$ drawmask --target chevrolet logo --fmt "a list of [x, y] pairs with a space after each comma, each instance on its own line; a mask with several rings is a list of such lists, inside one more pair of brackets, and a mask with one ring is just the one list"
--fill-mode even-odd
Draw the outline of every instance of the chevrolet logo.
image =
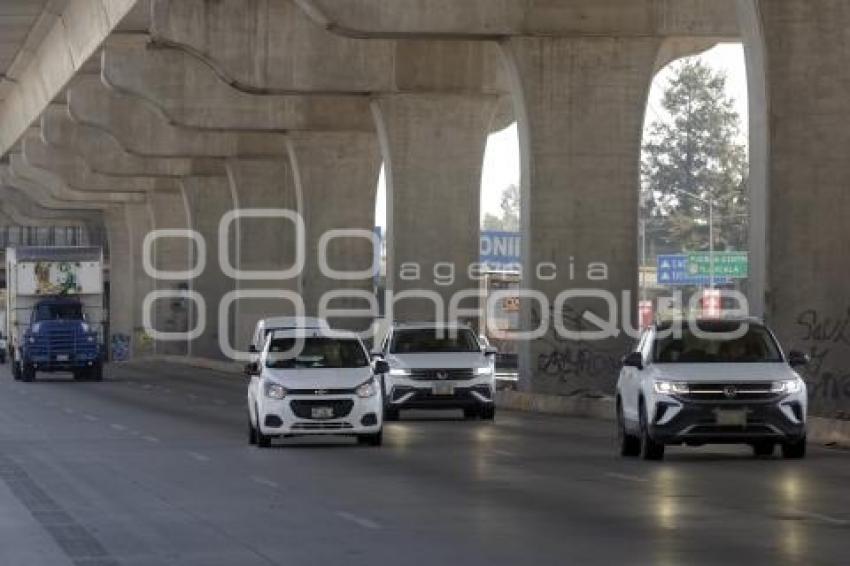
[[737, 387], [733, 385], [724, 386], [723, 391], [725, 397], [731, 399], [736, 397], [738, 393]]

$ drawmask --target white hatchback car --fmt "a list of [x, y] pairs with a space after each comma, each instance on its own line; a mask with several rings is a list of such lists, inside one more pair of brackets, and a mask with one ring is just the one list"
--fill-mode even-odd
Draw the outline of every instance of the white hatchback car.
[[385, 339], [381, 351], [376, 353], [388, 362], [390, 370], [384, 377], [385, 407], [386, 420], [398, 420], [401, 409], [462, 409], [467, 418], [480, 417], [490, 421], [496, 416], [493, 395], [495, 388], [495, 349], [481, 345], [475, 332], [467, 326], [456, 324], [423, 323], [394, 323]]
[[786, 358], [773, 334], [762, 322], [755, 319], [713, 319], [695, 321], [690, 324], [679, 322], [658, 323], [646, 330], [632, 353], [626, 356], [617, 386], [617, 416], [620, 453], [625, 456], [642, 456], [648, 460], [663, 459], [665, 444], [699, 445], [713, 443], [749, 443], [757, 456], [770, 456], [779, 443], [786, 458], [804, 458], [806, 448], [807, 391], [805, 383], [793, 368], [805, 365], [809, 360], [803, 353], [791, 352]]
[[360, 443], [377, 446], [382, 443], [383, 418], [381, 389], [374, 373], [388, 370], [386, 362], [378, 361], [372, 364], [364, 346], [356, 335], [327, 329], [295, 329], [271, 333], [259, 355], [259, 360], [248, 365], [246, 369], [250, 377], [248, 390], [249, 442], [262, 447], [270, 447], [273, 438], [301, 435], [340, 435], [356, 437]]

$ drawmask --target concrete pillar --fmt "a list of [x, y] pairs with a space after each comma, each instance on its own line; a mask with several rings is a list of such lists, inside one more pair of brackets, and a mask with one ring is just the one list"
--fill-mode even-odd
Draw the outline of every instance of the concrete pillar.
[[[206, 322], [201, 336], [190, 343], [189, 352], [191, 356], [215, 359], [224, 359], [219, 344], [219, 314], [218, 307], [223, 297], [236, 289], [236, 281], [223, 273], [219, 261], [219, 225], [223, 216], [235, 208], [234, 195], [227, 177], [188, 177], [181, 180], [191, 228], [202, 236], [207, 245], [206, 270], [191, 282], [191, 289], [203, 297], [206, 304]], [[198, 312], [197, 305], [190, 305], [192, 316], [188, 325], [193, 328], [198, 324], [197, 316]], [[231, 316], [231, 323], [227, 326], [223, 338], [233, 343], [233, 322]], [[232, 230], [227, 243], [232, 250], [235, 246], [236, 232]]]
[[[293, 135], [291, 139], [292, 157], [297, 173], [295, 177], [300, 186], [299, 193], [303, 195], [303, 214], [306, 227], [306, 241], [307, 261], [303, 278], [303, 296], [307, 314], [316, 317], [321, 297], [331, 291], [351, 291], [357, 293], [374, 293], [374, 277], [370, 275], [354, 280], [326, 276], [320, 269], [318, 247], [323, 236], [335, 230], [355, 230], [361, 233], [374, 234], [376, 188], [381, 160], [377, 137], [371, 133], [312, 133]], [[330, 269], [343, 272], [371, 272], [377, 251], [369, 239], [351, 234], [336, 238], [326, 247], [324, 256]], [[369, 302], [351, 297], [334, 299], [328, 306], [334, 309], [369, 309]], [[371, 322], [364, 317], [359, 319], [331, 319], [332, 326], [364, 331]]]
[[[387, 288], [397, 294], [410, 290], [423, 290], [437, 293], [445, 305], [440, 308], [444, 313], [453, 295], [459, 291], [477, 288], [478, 284], [469, 278], [469, 267], [479, 261], [479, 206], [482, 162], [497, 97], [484, 95], [453, 95], [429, 94], [390, 95], [379, 97], [373, 105], [382, 145], [387, 186]], [[395, 303], [394, 318], [398, 320], [434, 320], [436, 315], [434, 301], [426, 299], [405, 300]], [[435, 282], [435, 278], [453, 273], [453, 280], [444, 285]], [[463, 307], [474, 307], [476, 301], [465, 301]]]
[[[242, 217], [234, 221], [229, 228], [237, 237], [228, 259], [233, 267], [244, 272], [236, 282], [236, 288], [243, 293], [286, 291], [300, 293], [303, 270], [294, 270], [291, 277], [273, 276], [266, 277], [253, 275], [249, 272], [283, 272], [297, 267], [297, 223], [287, 219], [250, 217], [256, 210], [258, 214], [277, 214], [283, 211], [299, 215], [302, 208], [300, 196], [297, 192], [290, 163], [286, 155], [275, 159], [228, 159], [226, 167], [235, 202], [234, 209], [241, 210]], [[293, 315], [297, 312], [291, 301], [267, 297], [242, 298], [231, 306], [234, 319], [234, 347], [238, 352], [246, 350], [257, 321], [265, 317]]]
[[[630, 338], [622, 334], [607, 340], [568, 340], [556, 335], [554, 321], [559, 318], [569, 330], [596, 330], [597, 326], [581, 318], [587, 311], [612, 322], [614, 329], [621, 328], [624, 313], [634, 321], [637, 284], [637, 228], [640, 149], [644, 110], [661, 40], [650, 37], [624, 39], [606, 38], [514, 38], [503, 44], [516, 102], [522, 158], [523, 238], [524, 253], [523, 288], [543, 293], [550, 305], [542, 307], [535, 300], [522, 300], [524, 329], [538, 328], [541, 320], [550, 328], [542, 338], [521, 344], [522, 389], [552, 393], [569, 393], [582, 390], [613, 391], [620, 359]], [[560, 292], [572, 289], [594, 289], [609, 292], [618, 307], [613, 309], [601, 299], [572, 299], [555, 309], [555, 301]], [[623, 291], [632, 293], [624, 300]]]
[[[154, 230], [190, 230], [188, 210], [182, 190], [152, 192], [149, 196], [149, 203]], [[156, 238], [152, 251], [152, 267], [159, 271], [184, 272], [191, 270], [194, 263], [194, 244], [189, 238], [177, 236]], [[174, 297], [160, 299], [153, 306], [153, 319], [155, 330], [166, 333], [186, 333], [189, 329], [189, 323], [192, 316], [192, 305], [190, 299]], [[157, 291], [177, 293], [191, 289], [191, 278], [183, 278], [176, 280], [168, 276], [154, 279], [154, 286]], [[164, 341], [156, 340], [154, 345], [156, 354], [175, 355], [188, 355], [188, 340], [176, 341]]]
[[760, 1], [750, 6], [758, 17], [749, 23], [761, 28], [747, 31], [748, 40], [757, 39], [760, 30], [764, 43], [749, 46], [749, 50], [763, 48], [769, 112], [766, 174], [769, 190], [767, 219], [768, 253], [766, 314], [787, 349], [801, 349], [812, 355], [814, 361], [807, 369], [812, 412], [824, 416], [850, 410], [850, 301], [847, 297], [847, 274], [850, 267], [850, 223], [846, 222], [850, 203], [850, 163], [847, 159], [847, 149], [850, 145], [850, 98], [846, 95], [850, 77], [847, 57], [850, 11], [844, 1], [790, 0], [782, 2]]
[[124, 206], [112, 206], [104, 212], [104, 220], [110, 252], [109, 267], [109, 324], [106, 340], [111, 360], [128, 360], [132, 355], [132, 345], [136, 322], [132, 305], [136, 304], [137, 296], [135, 292], [136, 280], [136, 266], [132, 260], [132, 235], [128, 227], [128, 214]]

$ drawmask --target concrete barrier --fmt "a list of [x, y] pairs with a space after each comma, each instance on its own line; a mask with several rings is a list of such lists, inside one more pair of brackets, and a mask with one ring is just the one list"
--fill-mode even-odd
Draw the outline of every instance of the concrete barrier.
[[[526, 412], [602, 420], [614, 422], [615, 418], [615, 405], [613, 397], [564, 396], [548, 395], [514, 391], [496, 391], [495, 396], [497, 406], [502, 409]], [[809, 418], [808, 427], [808, 438], [810, 443], [831, 446], [850, 447], [850, 420], [834, 419], [814, 416]], [[241, 377], [244, 364], [181, 356], [148, 356], [141, 361], [157, 361], [187, 365], [198, 368], [233, 374]]]

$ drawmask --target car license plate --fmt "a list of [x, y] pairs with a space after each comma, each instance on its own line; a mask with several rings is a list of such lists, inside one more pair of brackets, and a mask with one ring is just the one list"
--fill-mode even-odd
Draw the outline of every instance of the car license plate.
[[454, 385], [450, 383], [437, 383], [433, 385], [433, 394], [439, 396], [450, 396], [454, 395]]
[[745, 410], [722, 410], [718, 409], [715, 414], [716, 416], [716, 424], [723, 426], [746, 426], [747, 422], [747, 414]]
[[334, 417], [334, 412], [332, 407], [311, 407], [311, 415], [313, 419], [330, 419]]
[[61, 355], [56, 355], [56, 361], [61, 362], [65, 362], [69, 361], [69, 355], [63, 354], [59, 354]]

